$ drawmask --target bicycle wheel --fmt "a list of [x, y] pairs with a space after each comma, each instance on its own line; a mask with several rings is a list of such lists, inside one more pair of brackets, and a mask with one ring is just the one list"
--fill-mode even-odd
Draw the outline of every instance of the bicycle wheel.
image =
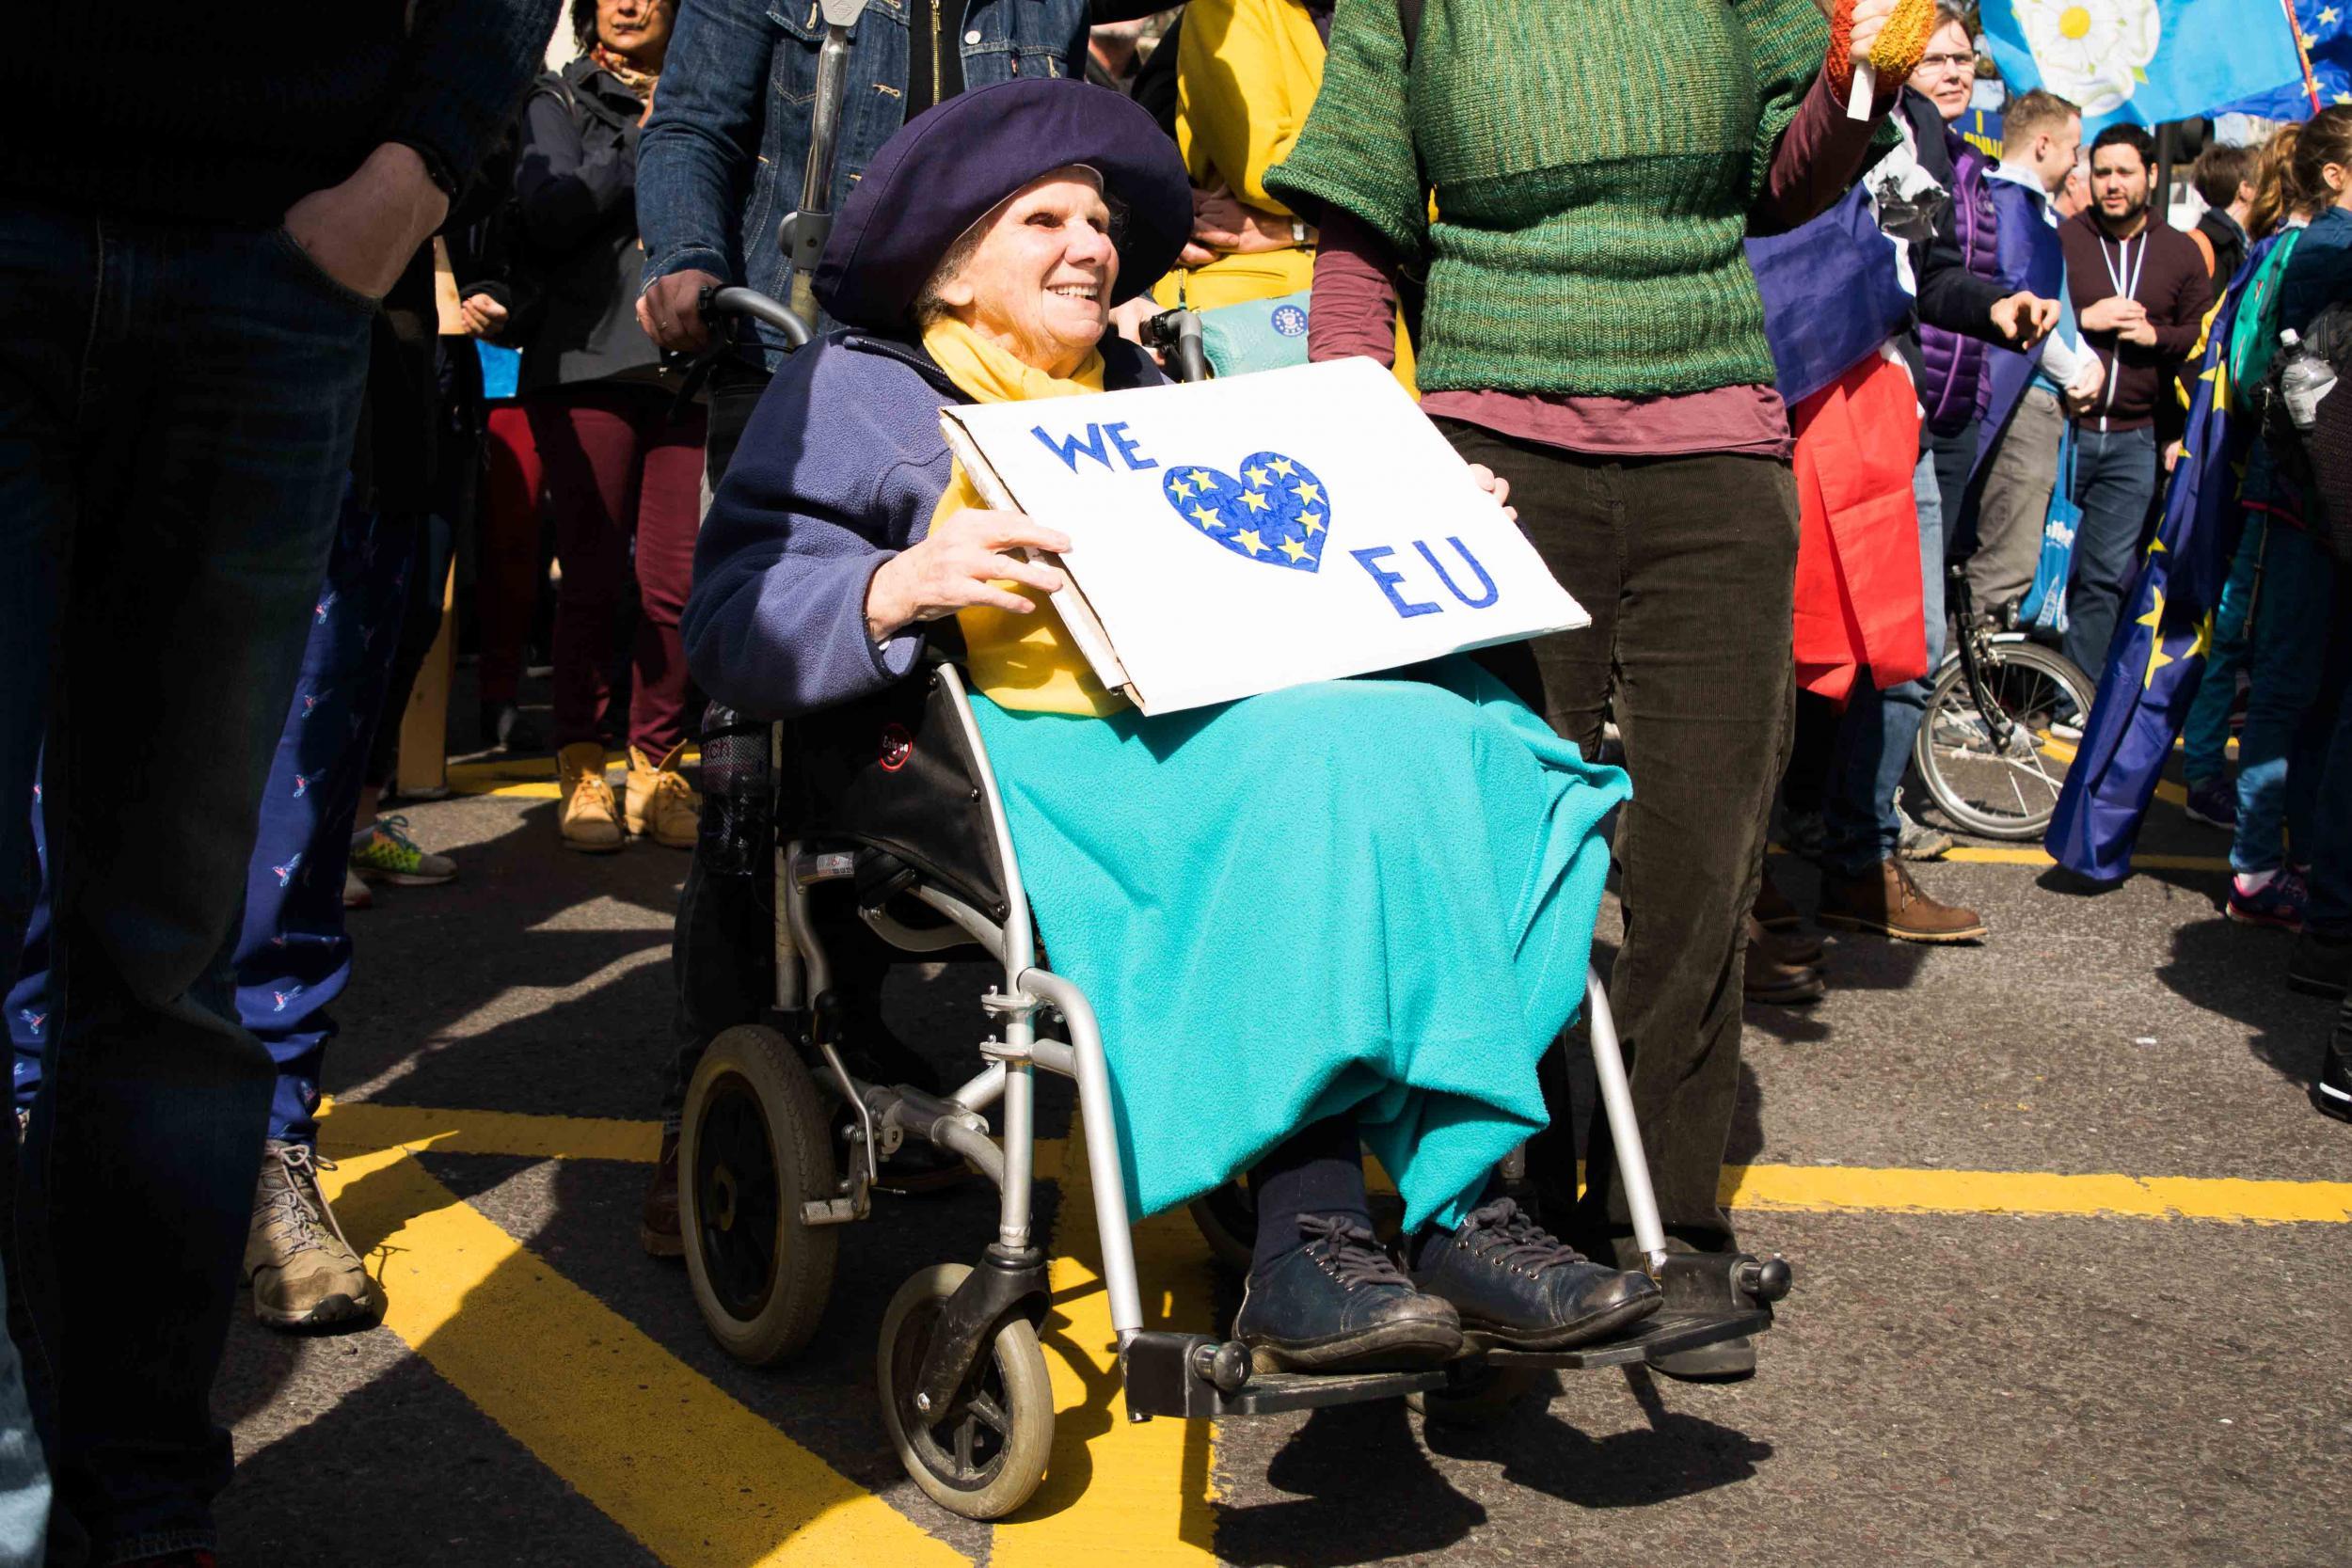
[[[2061, 655], [2028, 640], [1994, 641], [1979, 672], [1990, 706], [1980, 706], [1961, 660], [1949, 659], [1932, 687], [1913, 758], [1934, 804], [1963, 832], [2001, 840], [2033, 840], [2046, 828], [2089, 713], [2094, 686], [2076, 666]], [[2007, 745], [1996, 742], [1997, 718], [2008, 721]]]

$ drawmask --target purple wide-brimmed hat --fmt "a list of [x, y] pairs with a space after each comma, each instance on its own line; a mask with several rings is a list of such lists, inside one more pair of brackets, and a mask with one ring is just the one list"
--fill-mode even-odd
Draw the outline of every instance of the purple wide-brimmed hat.
[[1125, 215], [1115, 240], [1120, 264], [1112, 305], [1143, 293], [1172, 265], [1191, 230], [1192, 211], [1186, 170], [1177, 149], [1144, 109], [1116, 91], [1067, 78], [1024, 78], [964, 92], [914, 117], [882, 146], [847, 198], [813, 278], [814, 293], [829, 315], [846, 324], [889, 333], [905, 328], [917, 295], [940, 261], [965, 230], [1026, 183], [1063, 166], [1085, 164], [1100, 173], [1105, 195]]

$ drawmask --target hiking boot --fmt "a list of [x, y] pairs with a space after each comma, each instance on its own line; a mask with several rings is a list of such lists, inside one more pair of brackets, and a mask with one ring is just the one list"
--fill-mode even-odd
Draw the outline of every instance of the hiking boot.
[[1262, 1272], [1251, 1272], [1232, 1334], [1250, 1347], [1257, 1371], [1409, 1370], [1438, 1364], [1460, 1353], [1464, 1338], [1455, 1308], [1444, 1300], [1422, 1293], [1377, 1243], [1374, 1232], [1356, 1216], [1306, 1214], [1297, 1217], [1302, 1244]]
[[2190, 821], [2233, 832], [2236, 825], [2236, 804], [2234, 791], [2224, 779], [2189, 782], [2185, 792], [2185, 814]]
[[630, 836], [650, 836], [659, 846], [691, 850], [696, 840], [701, 800], [675, 768], [687, 743], [681, 741], [657, 766], [634, 746], [629, 747], [625, 796], [625, 824]]
[[2249, 886], [2250, 878], [2244, 874], [2233, 875], [2224, 911], [2227, 918], [2239, 924], [2296, 931], [2303, 929], [2307, 890], [2301, 878], [2292, 869], [2282, 869], [2265, 875], [2258, 885]]
[[1788, 961], [1781, 955], [1774, 934], [1766, 931], [1752, 915], [1748, 917], [1748, 939], [1743, 959], [1742, 990], [1747, 1001], [1782, 1006], [1801, 1005], [1818, 1001], [1826, 994], [1826, 983], [1819, 971], [1808, 964]]
[[657, 1258], [680, 1258], [684, 1251], [679, 1212], [678, 1167], [679, 1132], [666, 1130], [662, 1134], [654, 1174], [644, 1198], [641, 1211], [640, 1242], [646, 1253]]
[[354, 833], [350, 854], [350, 868], [364, 879], [405, 886], [439, 885], [455, 879], [458, 868], [450, 857], [422, 851], [408, 834], [408, 819], [403, 815], [380, 816], [368, 827]]
[[559, 786], [559, 830], [564, 847], [589, 853], [609, 853], [618, 851], [626, 842], [617, 804], [605, 775], [605, 752], [600, 742], [585, 741], [563, 747], [556, 757]]
[[1953, 848], [1955, 842], [1950, 833], [1919, 821], [1903, 807], [1900, 788], [1896, 791], [1894, 805], [1899, 828], [1897, 850], [1899, 859], [1912, 862], [1931, 862], [1940, 859]]
[[1988, 932], [1975, 910], [1943, 904], [1924, 894], [1900, 860], [1890, 857], [1868, 870], [1849, 877], [1824, 873], [1819, 924], [1923, 943], [1949, 943], [1980, 941]]
[[1451, 1303], [1458, 1314], [1467, 1344], [1533, 1351], [1557, 1351], [1595, 1341], [1654, 1313], [1664, 1301], [1660, 1287], [1644, 1273], [1620, 1271], [1590, 1259], [1541, 1227], [1513, 1198], [1502, 1197], [1479, 1207], [1450, 1233], [1431, 1238], [1422, 1249], [1412, 1280], [1424, 1295]]
[[2352, 975], [2352, 932], [2339, 933], [2308, 928], [2301, 933], [2289, 955], [2286, 976], [2287, 986], [2299, 992], [2328, 998], [2344, 998]]
[[373, 1323], [385, 1307], [379, 1288], [342, 1233], [317, 1181], [317, 1169], [333, 1167], [318, 1161], [308, 1145], [275, 1139], [266, 1142], [243, 1266], [258, 1321], [278, 1328], [310, 1328], [347, 1323]]

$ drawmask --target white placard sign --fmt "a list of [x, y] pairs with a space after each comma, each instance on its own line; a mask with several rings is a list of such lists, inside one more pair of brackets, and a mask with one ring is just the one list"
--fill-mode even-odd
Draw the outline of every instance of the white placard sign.
[[1041, 401], [954, 406], [943, 411], [943, 428], [981, 493], [1068, 533], [1073, 549], [1060, 561], [1073, 583], [1054, 603], [1105, 686], [1125, 691], [1147, 715], [1178, 711], [1306, 683], [1392, 669], [1439, 656], [1588, 625], [1589, 619], [1390, 372], [1368, 358], [1349, 358], [1218, 380]]

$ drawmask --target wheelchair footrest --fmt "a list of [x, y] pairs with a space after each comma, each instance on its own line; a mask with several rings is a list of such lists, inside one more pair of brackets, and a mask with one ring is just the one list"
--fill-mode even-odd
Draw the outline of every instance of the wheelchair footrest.
[[1485, 1359], [1491, 1366], [1589, 1370], [1645, 1363], [1652, 1355], [1662, 1355], [1767, 1330], [1772, 1323], [1772, 1313], [1766, 1308], [1677, 1311], [1670, 1307], [1641, 1324], [1635, 1333], [1603, 1342], [1561, 1352], [1529, 1352], [1497, 1349], [1486, 1353]]

